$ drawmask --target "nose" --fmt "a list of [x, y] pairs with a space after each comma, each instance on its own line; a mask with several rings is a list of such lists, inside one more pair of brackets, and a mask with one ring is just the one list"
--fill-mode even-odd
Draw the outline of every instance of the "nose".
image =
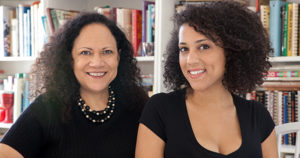
[[99, 54], [101, 53], [96, 53], [90, 57], [89, 66], [94, 67], [101, 67], [105, 65], [105, 61], [101, 55]]
[[191, 49], [189, 53], [188, 52], [187, 60], [187, 64], [192, 65], [200, 63], [201, 59], [200, 60], [199, 56], [196, 51], [195, 51]]

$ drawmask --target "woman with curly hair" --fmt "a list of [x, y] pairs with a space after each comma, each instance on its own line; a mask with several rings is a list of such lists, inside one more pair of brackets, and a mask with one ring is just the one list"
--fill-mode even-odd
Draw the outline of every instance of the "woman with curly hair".
[[97, 158], [101, 157], [122, 158], [132, 158], [134, 155], [138, 125], [138, 120], [144, 104], [148, 98], [141, 85], [140, 71], [137, 67], [137, 62], [133, 57], [133, 50], [131, 44], [126, 38], [125, 34], [118, 28], [116, 24], [102, 15], [95, 13], [85, 13], [68, 22], [51, 38], [50, 42], [44, 48], [34, 66], [33, 73], [37, 81], [42, 85], [37, 86], [37, 92], [42, 92], [28, 108], [22, 114], [2, 139], [0, 147], [0, 157], [11, 158], [27, 157], [34, 158], [77, 158]]
[[276, 137], [274, 130], [274, 124], [270, 115], [264, 106], [254, 101], [248, 101], [236, 95], [250, 91], [263, 82], [263, 78], [270, 66], [267, 55], [271, 50], [269, 40], [258, 16], [240, 3], [232, 1], [214, 1], [195, 6], [187, 6], [185, 10], [175, 16], [175, 28], [168, 46], [164, 77], [166, 82], [174, 92], [154, 95], [147, 103], [141, 117], [137, 141], [136, 158], [220, 158], [277, 158]]

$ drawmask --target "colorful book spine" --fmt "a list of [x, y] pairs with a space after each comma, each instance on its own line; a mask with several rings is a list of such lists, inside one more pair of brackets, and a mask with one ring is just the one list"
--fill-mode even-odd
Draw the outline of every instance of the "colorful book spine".
[[300, 71], [269, 71], [267, 77], [300, 77], [299, 74]]
[[297, 56], [298, 52], [298, 34], [299, 36], [298, 29], [299, 29], [298, 26], [299, 17], [298, 15], [299, 9], [299, 5], [300, 4], [296, 3], [291, 4], [293, 5], [293, 9], [292, 22], [292, 47], [291, 56]]
[[270, 39], [271, 45], [274, 50], [274, 54], [270, 54], [270, 56], [280, 56], [281, 48], [281, 21], [280, 14], [281, 14], [280, 10], [282, 2], [279, 0], [271, 0], [270, 3], [270, 26], [273, 26], [271, 27], [270, 28]]
[[287, 44], [288, 38], [287, 40], [288, 36], [288, 3], [285, 3], [282, 8], [284, 8], [282, 12], [283, 16], [282, 15], [283, 19], [282, 18], [283, 22], [283, 34], [282, 41], [283, 39], [282, 46], [282, 56], [287, 56]]
[[142, 20], [142, 42], [147, 42], [147, 14], [148, 6], [149, 4], [153, 4], [156, 2], [151, 1], [143, 0], [143, 4], [142, 17], [143, 17]]
[[294, 4], [290, 3], [288, 5], [288, 26], [287, 41], [287, 56], [291, 56], [292, 54], [292, 46], [293, 48], [292, 44], [293, 28], [292, 30], [293, 26], [293, 19], [292, 21], [293, 13], [293, 5]]
[[132, 43], [134, 51], [134, 55], [136, 56], [140, 55], [138, 53], [139, 47], [141, 43], [142, 39], [142, 11], [140, 10], [132, 10]]

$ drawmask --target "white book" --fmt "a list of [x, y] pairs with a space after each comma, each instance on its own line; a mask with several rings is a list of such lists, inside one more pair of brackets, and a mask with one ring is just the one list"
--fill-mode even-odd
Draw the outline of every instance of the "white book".
[[295, 105], [299, 108], [298, 109], [297, 113], [298, 111], [297, 115], [298, 113], [298, 118], [297, 118], [299, 122], [300, 120], [300, 90], [298, 90], [297, 93], [297, 99], [298, 105]]
[[14, 98], [13, 115], [13, 122], [15, 122], [20, 115], [21, 114], [21, 110], [22, 100], [24, 89], [24, 80], [23, 78], [15, 77], [14, 80]]
[[21, 4], [19, 4], [18, 7], [18, 15], [17, 13], [18, 18], [19, 26], [18, 24], [19, 28], [18, 26], [19, 32], [18, 31], [19, 35], [18, 33], [19, 36], [19, 53], [20, 57], [23, 57], [24, 55], [24, 30], [23, 23], [24, 19], [23, 21], [24, 17], [23, 19], [24, 6]]
[[16, 57], [19, 56], [19, 49], [18, 51], [19, 47], [18, 30], [18, 19], [15, 18], [11, 20], [11, 35], [12, 41], [11, 39], [12, 43], [11, 44], [12, 56]]
[[24, 52], [23, 56], [28, 57], [29, 51], [28, 53], [27, 45], [27, 41], [28, 37], [27, 39], [28, 33], [29, 33], [27, 28], [28, 26], [27, 21], [28, 15], [29, 14], [25, 13], [23, 15], [24, 20], [23, 18], [23, 54]]
[[30, 21], [31, 36], [30, 34], [31, 39], [30, 42], [31, 40], [31, 56], [34, 57], [35, 57], [35, 52], [36, 54], [35, 49], [35, 20], [34, 16], [36, 16], [35, 9], [34, 11], [34, 6], [32, 6], [34, 5], [30, 6], [30, 18], [31, 16]]

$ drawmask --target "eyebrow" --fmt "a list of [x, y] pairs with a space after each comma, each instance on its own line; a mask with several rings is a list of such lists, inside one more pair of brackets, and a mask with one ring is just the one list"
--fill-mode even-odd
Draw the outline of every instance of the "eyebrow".
[[[88, 47], [80, 47], [82, 48], [78, 48], [78, 50], [82, 49], [86, 49], [93, 50], [92, 48]], [[110, 47], [105, 47], [103, 48], [101, 49], [103, 50], [105, 50]]]
[[[194, 42], [196, 43], [200, 43], [204, 41], [207, 41], [207, 39], [201, 39]], [[182, 45], [186, 45], [186, 43], [185, 42], [181, 42], [178, 44]]]
[[78, 50], [85, 49], [93, 50], [91, 49], [93, 48], [85, 47], [80, 47], [82, 48], [78, 48]]

